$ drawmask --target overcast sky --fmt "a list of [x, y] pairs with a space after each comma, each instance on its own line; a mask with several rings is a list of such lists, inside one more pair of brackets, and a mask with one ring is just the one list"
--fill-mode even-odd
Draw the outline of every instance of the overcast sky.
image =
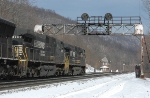
[[76, 16], [77, 17], [81, 16], [82, 13], [88, 13], [90, 17], [91, 16], [104, 16], [106, 12], [107, 13], [112, 13], [113, 16], [141, 16], [143, 24], [146, 25], [148, 23], [146, 19], [148, 15], [143, 11], [143, 6], [141, 0], [35, 0], [36, 2], [35, 4], [39, 7], [46, 8], [44, 9], [49, 9], [53, 10], [57, 13], [65, 17], [68, 17], [72, 19], [72, 20], [76, 20]]

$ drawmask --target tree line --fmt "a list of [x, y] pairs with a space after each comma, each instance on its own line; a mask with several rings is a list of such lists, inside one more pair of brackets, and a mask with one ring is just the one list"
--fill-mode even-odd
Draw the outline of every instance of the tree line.
[[[132, 39], [134, 40], [134, 38], [129, 38], [121, 37], [123, 38], [116, 37], [112, 38], [114, 39], [113, 41], [108, 37], [102, 36], [104, 37], [94, 36], [65, 36], [61, 35], [63, 36], [53, 36], [67, 43], [81, 47], [85, 49], [86, 51], [86, 57], [87, 61], [86, 62], [91, 65], [98, 69], [101, 66], [100, 63], [101, 60], [105, 55], [111, 63], [113, 70], [120, 69], [121, 71], [122, 67], [123, 62], [124, 63], [129, 65], [130, 64], [138, 63], [138, 62], [140, 59], [140, 51], [136, 48], [140, 46], [139, 45], [137, 41], [133, 42], [129, 40]], [[32, 0], [1, 0], [0, 3], [0, 17], [13, 22], [19, 27], [21, 28], [33, 30], [34, 26], [37, 24], [56, 24], [63, 23], [61, 24], [75, 23], [75, 22], [56, 13], [55, 12], [54, 10], [39, 8], [37, 6], [33, 6], [33, 4], [34, 0], [30, 1]], [[117, 41], [121, 41], [122, 39], [122, 43], [117, 43]], [[135, 44], [135, 48], [130, 46], [131, 43], [134, 47]]]
[[54, 12], [56, 11], [53, 10], [41, 8], [36, 7], [38, 6], [33, 6], [33, 1], [35, 0], [32, 0], [32, 3], [31, 0], [1, 0], [0, 3], [0, 17], [13, 22], [18, 26], [16, 27], [19, 27], [27, 29], [33, 30], [34, 26], [37, 24], [51, 24], [62, 23], [62, 24], [67, 23], [71, 23], [75, 22], [73, 21], [68, 18], [66, 18]]

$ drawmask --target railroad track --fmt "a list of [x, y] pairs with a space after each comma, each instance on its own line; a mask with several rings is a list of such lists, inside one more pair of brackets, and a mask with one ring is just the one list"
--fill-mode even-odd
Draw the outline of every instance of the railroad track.
[[1, 81], [0, 84], [0, 95], [5, 93], [6, 91], [14, 89], [22, 88], [27, 87], [31, 87], [36, 86], [49, 84], [56, 83], [64, 82], [69, 81], [80, 80], [84, 79], [93, 78], [99, 77], [113, 75], [120, 74], [122, 73], [89, 73], [91, 74], [87, 74], [79, 76], [65, 76], [57, 77], [53, 77], [42, 79], [33, 79], [35, 80], [31, 79], [29, 80], [25, 80], [9, 81], [10, 82], [6, 81], [8, 82], [4, 81], [5, 82]]

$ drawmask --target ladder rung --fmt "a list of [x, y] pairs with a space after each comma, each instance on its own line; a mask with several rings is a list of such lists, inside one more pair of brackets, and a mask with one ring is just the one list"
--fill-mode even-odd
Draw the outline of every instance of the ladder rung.
[[22, 61], [27, 61], [25, 60], [19, 60]]

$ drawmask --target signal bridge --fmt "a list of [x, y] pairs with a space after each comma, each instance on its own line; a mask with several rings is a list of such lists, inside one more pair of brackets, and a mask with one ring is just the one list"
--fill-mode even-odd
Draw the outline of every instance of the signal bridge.
[[[77, 23], [75, 24], [50, 24], [36, 25], [34, 29], [35, 32], [44, 34], [49, 35], [135, 35], [135, 36], [139, 35], [141, 37], [140, 41], [141, 39], [141, 77], [144, 77], [144, 71], [143, 73], [144, 66], [143, 59], [144, 55], [143, 51], [143, 47], [146, 43], [144, 38], [143, 27], [141, 19], [139, 16], [112, 16], [112, 14], [110, 13], [106, 13], [105, 16], [90, 16], [86, 13], [84, 13], [80, 16], [82, 17], [77, 17]], [[150, 58], [148, 55], [149, 62], [150, 62]], [[148, 50], [147, 53], [148, 54]]]
[[[144, 62], [143, 64], [144, 58], [143, 48], [144, 44], [147, 48], [146, 44], [145, 37], [144, 39], [143, 27], [141, 19], [139, 16], [112, 16], [112, 14], [108, 13], [105, 14], [105, 16], [90, 16], [86, 13], [84, 13], [80, 16], [82, 17], [77, 17], [77, 23], [75, 24], [50, 24], [36, 25], [34, 29], [35, 32], [50, 35], [135, 35], [135, 36], [139, 35], [141, 37], [140, 41], [141, 39], [141, 77], [144, 77], [144, 71], [143, 73], [144, 66]], [[148, 56], [148, 59], [150, 63], [150, 59], [149, 55]], [[146, 49], [147, 53], [148, 55], [149, 53], [148, 52]]]
[[36, 25], [34, 29], [34, 31], [40, 33], [50, 35], [143, 35], [143, 27], [141, 19], [139, 16], [113, 16], [109, 13], [106, 13], [105, 16], [90, 16], [89, 18], [89, 15], [85, 13], [84, 13], [80, 16], [82, 17], [77, 17], [77, 23], [75, 24], [50, 24]]

